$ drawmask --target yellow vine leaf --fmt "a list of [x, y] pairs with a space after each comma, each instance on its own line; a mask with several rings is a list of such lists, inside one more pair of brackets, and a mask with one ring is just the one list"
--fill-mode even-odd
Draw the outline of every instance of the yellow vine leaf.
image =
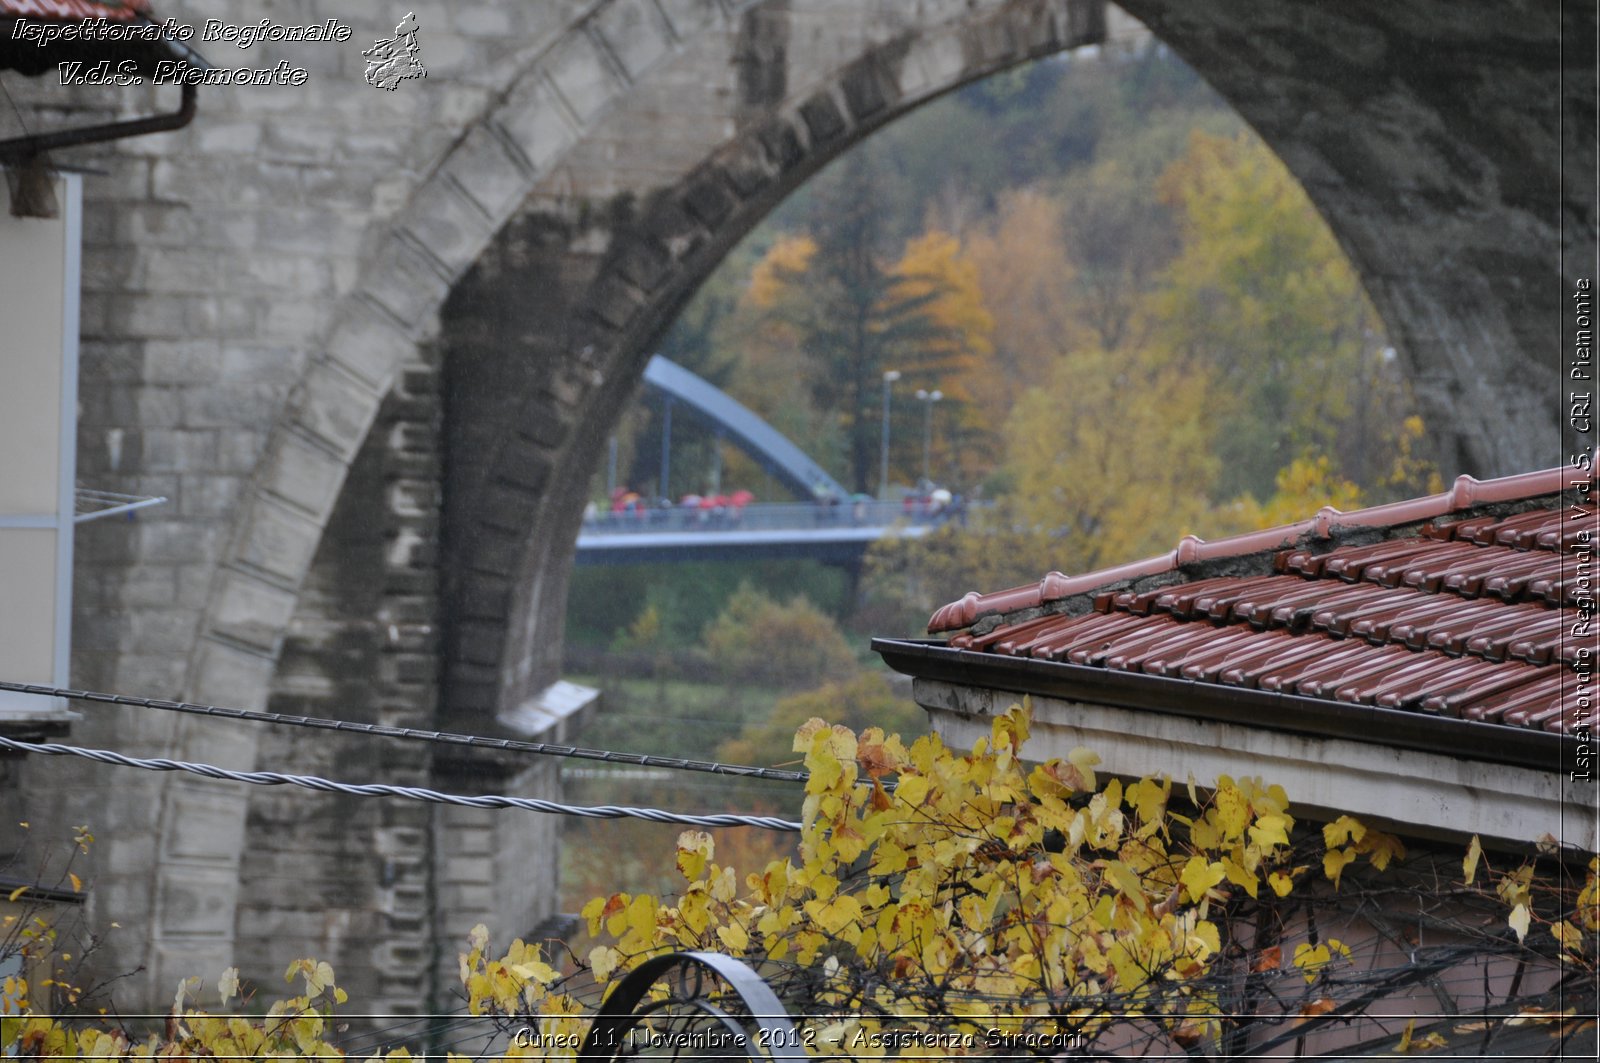
[[591, 949], [588, 959], [592, 974], [597, 981], [602, 983], [608, 980], [624, 957], [616, 950], [603, 945]]
[[1350, 840], [1358, 842], [1366, 835], [1366, 827], [1359, 821], [1348, 815], [1341, 815], [1335, 820], [1323, 826], [1324, 844], [1330, 848], [1343, 845]]
[[1224, 857], [1221, 864], [1228, 880], [1232, 883], [1241, 887], [1251, 897], [1255, 899], [1258, 895], [1258, 877], [1254, 870], [1242, 865], [1228, 857]]
[[1582, 925], [1586, 930], [1592, 931], [1600, 929], [1600, 856], [1593, 857], [1588, 866], [1586, 882], [1577, 899], [1576, 910]]
[[1502, 876], [1496, 886], [1496, 892], [1507, 905], [1516, 905], [1527, 901], [1533, 870], [1532, 864], [1521, 867], [1515, 872]]
[[1398, 837], [1378, 830], [1369, 828], [1360, 842], [1359, 850], [1367, 855], [1370, 863], [1381, 871], [1386, 869], [1392, 859], [1405, 858], [1405, 847]]
[[1524, 940], [1528, 931], [1530, 923], [1530, 909], [1526, 903], [1518, 903], [1513, 908], [1508, 920], [1508, 925], [1517, 935], [1519, 942]]
[[229, 967], [223, 972], [217, 984], [222, 1004], [226, 1005], [228, 1001], [234, 998], [238, 993], [239, 986], [238, 979], [238, 971], [236, 967]]
[[1215, 861], [1209, 862], [1202, 856], [1197, 855], [1191, 857], [1186, 863], [1180, 878], [1191, 902], [1198, 903], [1205, 895], [1208, 890], [1222, 881], [1226, 874], [1223, 864]]
[[1091, 791], [1097, 788], [1097, 779], [1093, 768], [1101, 762], [1101, 758], [1094, 752], [1083, 747], [1076, 747], [1068, 754], [1068, 762], [1074, 770], [1071, 776], [1074, 788], [1080, 791]]
[[678, 836], [676, 866], [688, 881], [694, 881], [702, 876], [708, 860], [714, 855], [714, 841], [709, 833], [702, 831], [684, 831]]
[[1568, 921], [1563, 920], [1551, 926], [1551, 933], [1566, 951], [1581, 955], [1583, 951], [1583, 934]]
[[1106, 874], [1121, 895], [1131, 901], [1141, 909], [1147, 908], [1149, 902], [1139, 877], [1124, 863], [1118, 860], [1105, 861], [1104, 868]]
[[1284, 816], [1271, 814], [1258, 816], [1256, 823], [1248, 829], [1252, 841], [1264, 850], [1278, 845], [1288, 846], [1289, 842], [1287, 831], [1288, 821]]
[[1141, 820], [1147, 824], [1158, 822], [1165, 811], [1171, 788], [1171, 780], [1163, 778], [1159, 783], [1149, 779], [1143, 779], [1129, 786], [1126, 793], [1126, 800], [1129, 806], [1135, 810]]
[[1463, 872], [1465, 885], [1472, 885], [1475, 878], [1477, 866], [1482, 855], [1482, 849], [1479, 836], [1475, 834], [1472, 838], [1466, 855], [1463, 861]]
[[1400, 1054], [1408, 1054], [1420, 1051], [1427, 1051], [1435, 1048], [1444, 1047], [1448, 1042], [1441, 1032], [1435, 1031], [1427, 1034], [1419, 1038], [1414, 1036], [1416, 1020], [1412, 1019], [1407, 1024], [1402, 1034], [1401, 1040], [1396, 1046], [1395, 1051]]
[[1329, 849], [1324, 858], [1324, 874], [1338, 887], [1343, 869], [1356, 859], [1356, 852], [1352, 847], [1342, 849]]
[[743, 927], [736, 922], [716, 929], [717, 937], [730, 952], [736, 955], [742, 954], [749, 946], [749, 936]]
[[1294, 949], [1292, 962], [1297, 968], [1301, 969], [1308, 984], [1315, 981], [1317, 974], [1331, 962], [1332, 954], [1326, 943], [1313, 946], [1308, 943], [1302, 943]]
[[1225, 785], [1219, 779], [1219, 788], [1214, 797], [1217, 815], [1217, 823], [1224, 841], [1233, 841], [1243, 837], [1251, 816], [1251, 809], [1248, 799], [1234, 786], [1230, 784]]
[[926, 797], [930, 787], [930, 781], [922, 775], [906, 775], [899, 778], [894, 795], [896, 799], [914, 808], [920, 806]]
[[854, 897], [847, 895], [838, 895], [827, 901], [811, 901], [806, 904], [805, 911], [822, 929], [831, 934], [837, 934], [847, 926], [861, 917], [862, 911], [859, 903]]

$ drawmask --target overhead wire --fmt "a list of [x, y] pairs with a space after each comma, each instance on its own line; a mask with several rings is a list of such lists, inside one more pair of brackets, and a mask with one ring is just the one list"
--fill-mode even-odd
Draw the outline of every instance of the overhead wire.
[[773, 768], [546, 743], [295, 715], [41, 685], [0, 681], [0, 691], [53, 697], [82, 702], [119, 705], [252, 722], [346, 732], [413, 741], [588, 760], [776, 781], [805, 783], [810, 777], [807, 771]]
[[471, 796], [445, 793], [425, 788], [376, 783], [358, 784], [343, 783], [312, 776], [265, 771], [235, 771], [207, 764], [156, 758], [138, 758], [107, 750], [50, 743], [22, 742], [0, 736], [0, 749], [51, 756], [74, 756], [105, 764], [165, 772], [174, 771], [222, 781], [233, 781], [254, 785], [288, 785], [322, 792], [361, 796], [387, 796], [432, 803], [484, 809], [516, 808], [547, 813], [598, 819], [638, 818], [655, 822], [704, 827], [747, 826], [782, 832], [799, 832], [802, 824], [777, 817], [736, 814], [689, 815], [648, 807], [618, 806], [574, 806], [540, 799], [497, 795]]

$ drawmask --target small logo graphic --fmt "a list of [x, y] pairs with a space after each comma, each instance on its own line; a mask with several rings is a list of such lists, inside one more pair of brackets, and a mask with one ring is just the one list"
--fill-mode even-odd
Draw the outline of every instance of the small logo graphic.
[[368, 84], [391, 91], [395, 90], [401, 81], [411, 78], [425, 77], [427, 73], [419, 58], [418, 23], [415, 14], [409, 12], [398, 25], [393, 38], [375, 42], [374, 46], [361, 52], [367, 59], [365, 79]]

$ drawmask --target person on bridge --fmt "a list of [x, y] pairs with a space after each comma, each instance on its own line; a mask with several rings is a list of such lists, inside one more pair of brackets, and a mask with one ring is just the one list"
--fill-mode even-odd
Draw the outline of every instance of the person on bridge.
[[646, 507], [642, 496], [626, 487], [619, 487], [613, 490], [611, 512], [614, 518], [619, 517], [634, 519], [641, 518]]

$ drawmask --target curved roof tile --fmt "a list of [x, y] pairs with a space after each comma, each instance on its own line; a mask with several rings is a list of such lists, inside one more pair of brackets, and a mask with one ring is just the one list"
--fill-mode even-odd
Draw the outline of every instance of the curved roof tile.
[[[1593, 620], [1594, 550], [1600, 543], [1600, 514], [1592, 503], [1565, 503], [1560, 492], [1573, 486], [1571, 470], [1556, 469], [1481, 482], [1464, 476], [1442, 494], [1345, 513], [1325, 509], [1307, 521], [1207, 543], [1188, 536], [1170, 554], [1078, 576], [1049, 573], [1037, 584], [988, 594], [970, 593], [936, 612], [929, 630], [952, 633], [951, 648], [1239, 687], [1569, 734], [1591, 730], [1598, 723], [1592, 699], [1577, 699], [1576, 669], [1590, 673], [1600, 649], [1584, 625]], [[1206, 562], [1260, 556], [1257, 574], [1205, 575]], [[1343, 547], [1338, 540], [1349, 529], [1382, 529], [1386, 538]], [[1148, 579], [1173, 574], [1191, 578], [1151, 587]]]

